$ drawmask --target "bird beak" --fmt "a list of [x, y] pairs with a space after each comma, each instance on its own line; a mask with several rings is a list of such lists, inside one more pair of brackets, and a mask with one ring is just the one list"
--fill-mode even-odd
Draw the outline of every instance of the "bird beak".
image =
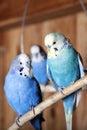
[[47, 50], [48, 54], [48, 57], [52, 56], [51, 55], [51, 50], [49, 49]]
[[47, 52], [50, 53], [50, 49], [48, 47]]
[[31, 66], [30, 63], [26, 63], [26, 67], [29, 68]]
[[29, 66], [29, 75], [31, 79], [33, 76], [33, 71], [32, 66]]

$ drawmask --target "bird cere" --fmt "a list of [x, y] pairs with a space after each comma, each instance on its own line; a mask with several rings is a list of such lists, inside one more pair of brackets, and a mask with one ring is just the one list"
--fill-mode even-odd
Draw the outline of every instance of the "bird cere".
[[[46, 54], [42, 48], [38, 45], [34, 45], [30, 48], [31, 56], [31, 60], [29, 57], [26, 53], [22, 53], [15, 57], [12, 62], [10, 66], [9, 70], [6, 76], [4, 85], [4, 89], [7, 100], [9, 104], [12, 108], [18, 115], [18, 116], [16, 120], [16, 124], [19, 125], [19, 120], [21, 116], [22, 116], [29, 111], [32, 110], [35, 115], [34, 107], [38, 105], [42, 102], [42, 93], [40, 89], [40, 84], [43, 84], [45, 87], [49, 80], [52, 82], [53, 86], [57, 92], [64, 94], [63, 89], [72, 84], [76, 81], [84, 76], [83, 66], [80, 57], [79, 53], [75, 50], [69, 40], [64, 35], [60, 33], [55, 32], [53, 33], [47, 34], [44, 39], [44, 41], [47, 51], [47, 56]], [[72, 121], [73, 109], [77, 107], [79, 103], [81, 96], [81, 94], [82, 90], [78, 90], [78, 91], [64, 98], [63, 101], [65, 116], [67, 130], [72, 130]], [[42, 113], [30, 120], [30, 122], [35, 129], [36, 130], [42, 130], [42, 121], [44, 121], [43, 115]]]

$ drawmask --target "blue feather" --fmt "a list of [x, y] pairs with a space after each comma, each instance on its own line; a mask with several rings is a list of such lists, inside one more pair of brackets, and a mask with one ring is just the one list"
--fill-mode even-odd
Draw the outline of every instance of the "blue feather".
[[[72, 46], [70, 43], [70, 41], [63, 35], [59, 33], [49, 33], [45, 38], [45, 44], [48, 50], [47, 67], [47, 69], [48, 75], [50, 79], [53, 83], [56, 90], [60, 92], [60, 89], [62, 92], [62, 88], [64, 88], [75, 82], [75, 81], [79, 79], [80, 79], [83, 75], [84, 77], [83, 66], [80, 59], [79, 55], [76, 51]], [[67, 130], [72, 130], [72, 115], [75, 102], [75, 98], [77, 98], [77, 104], [76, 102], [77, 106], [80, 99], [79, 99], [81, 95], [79, 90], [78, 92], [76, 92], [63, 99], [64, 108], [65, 114], [66, 124]], [[49, 47], [50, 45], [50, 49]]]
[[[41, 91], [39, 85], [37, 81], [33, 76], [32, 74], [32, 78], [30, 73], [33, 71], [31, 71], [31, 67], [28, 60], [29, 60], [26, 54], [22, 54], [21, 54], [17, 56], [12, 62], [11, 66], [7, 75], [6, 76], [5, 80], [4, 89], [6, 96], [7, 99], [9, 104], [13, 109], [14, 111], [18, 113], [18, 115], [23, 115], [27, 112], [29, 111], [36, 106], [41, 102], [42, 102], [42, 96]], [[43, 114], [41, 114], [36, 117], [37, 118], [32, 119], [32, 123], [35, 129], [37, 130], [41, 130], [41, 125], [42, 119], [41, 121], [42, 115]], [[38, 122], [37, 126], [36, 127], [36, 122]], [[22, 55], [22, 59], [19, 57]], [[21, 65], [20, 63], [21, 60]], [[30, 71], [29, 69], [30, 67]], [[26, 64], [27, 63], [29, 64]], [[30, 66], [27, 66], [28, 65]]]
[[42, 61], [37, 63], [36, 62], [32, 62], [32, 66], [34, 71], [34, 75], [40, 84], [46, 84], [48, 82], [48, 78], [46, 68], [47, 61], [45, 60]]
[[48, 81], [47, 71], [47, 67], [46, 69], [47, 63], [47, 57], [45, 52], [42, 48], [41, 46], [37, 45], [33, 45], [31, 48], [31, 60], [32, 62], [31, 63], [32, 65], [35, 78], [38, 80], [39, 84], [46, 85], [47, 84], [49, 80]]

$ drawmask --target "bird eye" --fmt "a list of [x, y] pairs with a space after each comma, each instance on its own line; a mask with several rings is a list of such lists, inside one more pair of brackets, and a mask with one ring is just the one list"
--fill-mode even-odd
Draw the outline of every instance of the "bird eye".
[[19, 63], [22, 64], [22, 62]]
[[57, 43], [55, 42], [53, 42], [53, 45]]

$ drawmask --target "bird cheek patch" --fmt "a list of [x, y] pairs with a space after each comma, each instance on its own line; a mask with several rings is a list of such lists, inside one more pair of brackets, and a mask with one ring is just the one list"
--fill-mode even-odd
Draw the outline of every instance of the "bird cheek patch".
[[58, 51], [54, 51], [56, 50], [53, 48], [49, 50], [51, 51], [48, 53], [48, 58], [56, 58], [58, 55]]
[[24, 67], [20, 68], [20, 70], [18, 72], [21, 77], [26, 77], [27, 78], [29, 74], [29, 69], [27, 70], [26, 71], [25, 67]]

